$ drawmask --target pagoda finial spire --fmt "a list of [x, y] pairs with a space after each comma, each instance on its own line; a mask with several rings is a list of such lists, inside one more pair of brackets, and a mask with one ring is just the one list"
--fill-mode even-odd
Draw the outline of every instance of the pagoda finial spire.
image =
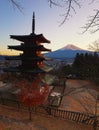
[[33, 11], [33, 15], [32, 24], [32, 32], [34, 35], [35, 31], [35, 13]]

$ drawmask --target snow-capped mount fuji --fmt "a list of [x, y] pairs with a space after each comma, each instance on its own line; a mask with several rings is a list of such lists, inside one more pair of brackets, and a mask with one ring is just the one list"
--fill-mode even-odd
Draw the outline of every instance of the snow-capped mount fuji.
[[71, 59], [75, 58], [76, 54], [79, 53], [80, 54], [81, 53], [85, 54], [87, 52], [91, 52], [86, 50], [85, 50], [78, 47], [72, 44], [69, 44], [64, 47], [62, 47], [62, 48], [55, 51], [50, 52], [45, 54], [46, 57], [54, 59], [63, 59], [61, 60], [66, 59], [68, 59], [73, 58]]
[[60, 49], [63, 50], [84, 50], [82, 49], [81, 48], [76, 46], [72, 44], [69, 44]]

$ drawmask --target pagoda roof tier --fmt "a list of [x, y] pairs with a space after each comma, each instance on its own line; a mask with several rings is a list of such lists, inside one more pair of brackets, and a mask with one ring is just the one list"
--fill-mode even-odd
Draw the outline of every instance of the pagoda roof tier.
[[7, 72], [14, 72], [27, 73], [32, 73], [36, 74], [41, 73], [45, 73], [45, 71], [44, 70], [40, 68], [32, 69], [25, 69], [21, 68], [23, 69], [16, 67], [13, 67], [9, 68], [5, 68], [4, 71]]
[[46, 39], [43, 35], [44, 34], [39, 34], [37, 35], [33, 33], [29, 34], [31, 35], [10, 35], [10, 38], [18, 40], [24, 42], [28, 42], [28, 43], [32, 42], [37, 41], [41, 43], [50, 43], [50, 41]]
[[27, 44], [25, 47], [24, 43], [22, 46], [22, 44], [20, 45], [12, 46], [8, 46], [8, 49], [12, 49], [20, 51], [30, 49], [38, 51], [52, 51], [49, 49], [45, 49], [47, 48], [43, 47], [43, 45], [36, 46], [36, 45], [27, 46]]
[[27, 60], [31, 60], [42, 61], [46, 59], [43, 57], [38, 56], [32, 57], [27, 57], [20, 55], [22, 56], [8, 56], [7, 55], [6, 60], [22, 60], [22, 59]]

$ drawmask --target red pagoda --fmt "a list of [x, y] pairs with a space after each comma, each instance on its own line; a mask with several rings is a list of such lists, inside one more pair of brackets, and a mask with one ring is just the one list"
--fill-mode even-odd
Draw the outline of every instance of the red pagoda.
[[46, 39], [43, 35], [44, 34], [35, 34], [35, 15], [33, 12], [32, 27], [32, 33], [29, 35], [10, 35], [10, 38], [17, 40], [23, 43], [19, 44], [21, 45], [9, 46], [8, 45], [8, 49], [13, 49], [18, 51], [22, 51], [23, 53], [18, 56], [15, 56], [7, 57], [7, 60], [21, 60], [21, 65], [20, 65], [17, 67], [11, 67], [6, 70], [6, 71], [15, 72], [19, 72], [22, 76], [22, 74], [25, 75], [29, 75], [33, 77], [33, 76], [38, 74], [46, 72], [41, 68], [44, 68], [44, 66], [43, 62], [45, 59], [43, 55], [42, 54], [43, 51], [50, 51], [50, 49], [46, 49], [41, 43], [50, 43], [50, 41]]

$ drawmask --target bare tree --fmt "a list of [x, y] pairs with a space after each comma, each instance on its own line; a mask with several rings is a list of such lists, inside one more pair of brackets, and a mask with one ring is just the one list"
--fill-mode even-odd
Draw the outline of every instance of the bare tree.
[[[63, 0], [65, 1], [61, 0], [57, 0], [59, 1], [53, 0], [48, 0], [48, 1], [50, 4], [50, 6], [54, 5], [57, 6], [55, 5], [60, 5], [61, 7], [65, 9], [65, 13], [61, 16], [64, 16], [64, 18], [60, 25], [63, 25], [70, 16], [71, 16], [72, 12], [76, 13], [76, 8], [79, 7], [80, 9], [81, 5], [80, 2], [82, 1], [80, 0]], [[83, 33], [89, 30], [89, 29], [93, 29], [90, 31], [93, 32], [93, 33], [97, 31], [99, 31], [99, 9], [95, 9], [95, 13], [94, 16], [90, 16], [90, 18], [84, 27], [84, 29]], [[94, 4], [92, 3], [96, 1], [94, 0], [89, 0], [90, 4]]]
[[89, 49], [96, 52], [99, 52], [99, 39], [93, 42], [93, 43], [89, 45]]
[[[71, 14], [74, 13], [76, 14], [76, 9], [81, 7], [81, 0], [47, 0], [50, 5], [50, 7], [54, 6], [58, 6], [59, 7], [64, 8], [64, 14], [60, 15], [63, 16], [63, 19], [61, 23], [60, 22], [60, 26], [64, 24], [69, 17], [73, 15]], [[84, 27], [84, 29], [83, 33], [91, 29], [92, 34], [93, 33], [99, 31], [99, 9], [96, 9], [95, 7], [95, 12], [94, 16], [90, 16], [89, 20], [88, 21]], [[8, 0], [11, 1], [14, 6], [17, 7], [22, 13], [22, 8], [19, 2], [17, 1], [19, 0]], [[94, 0], [89, 0], [90, 4], [94, 4], [92, 3], [96, 1]]]

